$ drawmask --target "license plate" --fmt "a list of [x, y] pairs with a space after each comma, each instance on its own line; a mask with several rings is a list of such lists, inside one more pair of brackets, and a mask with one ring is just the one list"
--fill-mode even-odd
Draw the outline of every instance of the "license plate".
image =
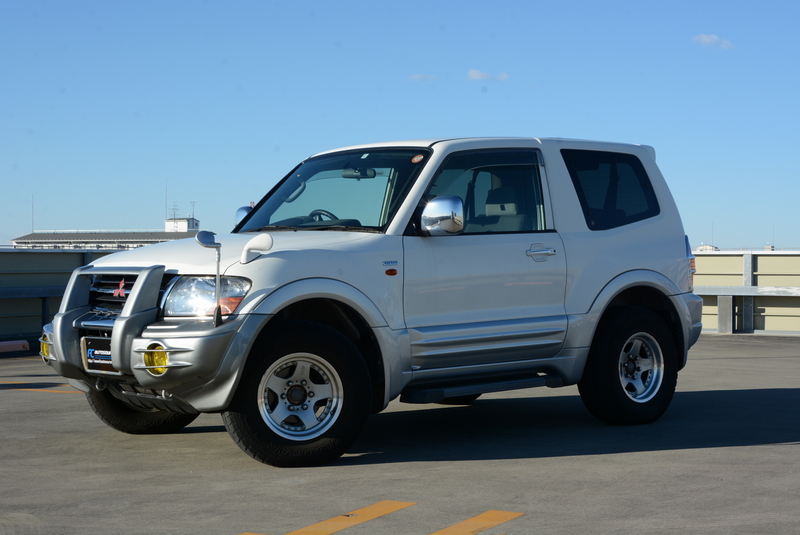
[[84, 365], [88, 371], [119, 373], [112, 365], [111, 347], [110, 338], [102, 338], [86, 337], [82, 339]]

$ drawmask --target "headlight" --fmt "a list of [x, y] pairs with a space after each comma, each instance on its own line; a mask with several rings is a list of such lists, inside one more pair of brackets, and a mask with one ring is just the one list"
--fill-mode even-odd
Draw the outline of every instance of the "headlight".
[[[171, 288], [164, 302], [163, 311], [164, 316], [207, 316], [213, 314], [215, 306], [215, 277], [181, 277]], [[231, 277], [222, 277], [220, 301], [222, 315], [232, 315], [251, 287], [251, 282], [247, 279]]]

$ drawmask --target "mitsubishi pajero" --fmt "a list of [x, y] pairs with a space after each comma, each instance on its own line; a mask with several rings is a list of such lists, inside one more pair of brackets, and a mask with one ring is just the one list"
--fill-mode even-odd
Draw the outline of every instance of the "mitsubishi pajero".
[[605, 423], [641, 424], [657, 420], [671, 403], [678, 375], [701, 329], [701, 299], [692, 293], [693, 259], [676, 206], [649, 146], [558, 139], [487, 138], [426, 140], [365, 145], [316, 154], [299, 164], [251, 209], [240, 209], [238, 223], [229, 235], [200, 231], [195, 239], [163, 243], [104, 257], [74, 271], [54, 322], [43, 327], [41, 357], [85, 395], [94, 411], [108, 426], [127, 433], [162, 433], [180, 430], [202, 413], [220, 413], [233, 440], [255, 460], [278, 466], [305, 466], [330, 462], [350, 449], [369, 417], [397, 398], [406, 403], [468, 403], [485, 393], [543, 386], [577, 385], [586, 408]]

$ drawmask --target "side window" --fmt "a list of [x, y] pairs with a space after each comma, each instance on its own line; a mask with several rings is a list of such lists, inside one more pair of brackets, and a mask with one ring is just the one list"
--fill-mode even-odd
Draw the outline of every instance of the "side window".
[[426, 198], [430, 199], [439, 196], [459, 196], [464, 203], [465, 211], [465, 234], [524, 232], [546, 230], [539, 171], [539, 152], [534, 150], [478, 150], [455, 153], [445, 160], [428, 190]]
[[650, 181], [639, 159], [635, 155], [621, 153], [568, 149], [562, 149], [561, 153], [570, 175], [583, 210], [587, 226], [592, 230], [605, 230], [618, 227], [655, 216], [661, 212]]

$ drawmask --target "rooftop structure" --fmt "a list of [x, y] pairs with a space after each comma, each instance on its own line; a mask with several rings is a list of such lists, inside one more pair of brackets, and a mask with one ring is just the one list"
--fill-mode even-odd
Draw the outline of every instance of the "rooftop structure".
[[152, 244], [174, 240], [194, 237], [199, 229], [199, 221], [194, 218], [173, 218], [165, 220], [165, 227], [163, 231], [150, 229], [149, 230], [111, 231], [100, 230], [70, 231], [38, 231], [13, 239], [12, 244], [15, 249], [70, 249], [93, 250], [117, 250], [132, 249]]

